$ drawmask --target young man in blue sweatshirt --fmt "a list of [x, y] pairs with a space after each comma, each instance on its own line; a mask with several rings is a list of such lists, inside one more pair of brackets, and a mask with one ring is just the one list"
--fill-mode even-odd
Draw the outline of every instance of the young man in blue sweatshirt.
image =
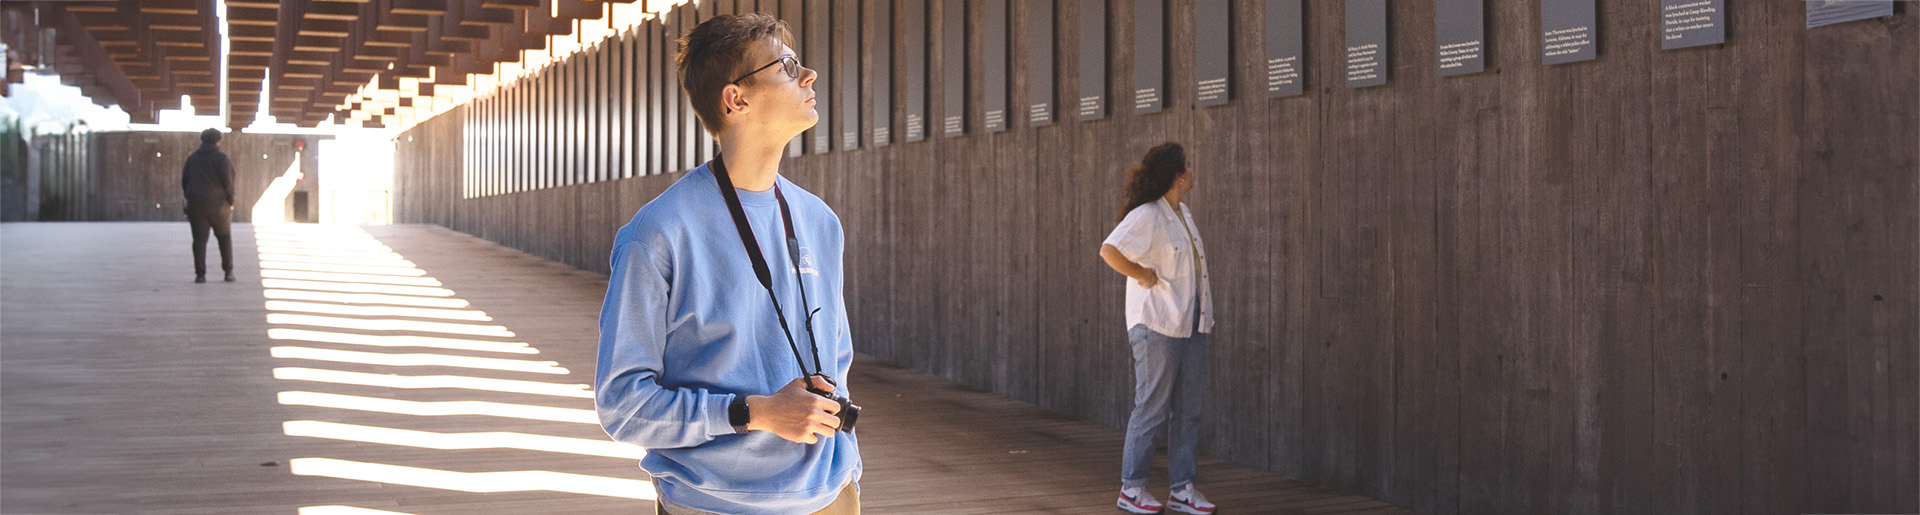
[[[677, 515], [859, 513], [857, 485], [862, 469], [855, 435], [840, 429], [843, 404], [807, 389], [852, 397], [844, 382], [854, 355], [843, 295], [843, 231], [836, 214], [819, 198], [779, 175], [778, 168], [788, 142], [818, 122], [812, 86], [817, 74], [797, 62], [786, 25], [768, 14], [722, 15], [703, 22], [682, 38], [677, 62], [684, 89], [702, 123], [717, 140], [721, 156], [689, 172], [643, 208], [615, 236], [609, 287], [600, 320], [601, 337], [595, 382], [597, 413], [610, 437], [648, 449], [640, 465], [653, 476], [660, 511]], [[765, 261], [757, 267], [748, 244]]]

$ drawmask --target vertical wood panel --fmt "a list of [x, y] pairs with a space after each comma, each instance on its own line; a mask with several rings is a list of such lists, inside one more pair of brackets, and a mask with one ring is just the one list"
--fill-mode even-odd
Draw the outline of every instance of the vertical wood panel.
[[606, 81], [606, 47], [604, 42], [585, 49], [585, 94], [580, 106], [587, 114], [588, 129], [589, 175], [586, 183], [605, 181], [607, 174], [607, 158], [610, 154], [607, 150], [608, 137]]
[[[697, 116], [693, 114], [695, 123], [691, 130], [697, 139], [696, 158], [686, 166], [690, 169], [710, 160], [715, 153], [715, 143], [710, 133], [706, 131], [703, 124], [699, 123]], [[689, 30], [701, 22], [714, 16], [717, 5], [721, 2], [702, 2], [694, 12], [695, 18], [692, 24], [688, 26]]]
[[[556, 123], [556, 104], [554, 84], [557, 77], [557, 68], [552, 65], [542, 70], [540, 78], [539, 91], [542, 98], [540, 110], [542, 134], [553, 136], [559, 135], [559, 127]], [[543, 145], [542, 149], [542, 164], [540, 189], [556, 186], [557, 154], [566, 148], [556, 145]]]
[[568, 158], [561, 186], [572, 186], [588, 182], [591, 172], [588, 150], [590, 145], [589, 122], [589, 105], [587, 101], [587, 60], [576, 58], [565, 62], [563, 109], [567, 116]]
[[620, 58], [622, 71], [620, 79], [622, 90], [621, 122], [623, 127], [623, 165], [620, 177], [624, 179], [644, 174], [643, 163], [644, 119], [644, 62], [641, 54], [644, 48], [644, 29], [635, 27], [626, 32]]
[[659, 41], [663, 43], [656, 55], [664, 74], [660, 90], [666, 93], [661, 106], [664, 115], [662, 119], [663, 127], [662, 149], [663, 161], [660, 173], [672, 173], [681, 171], [684, 160], [682, 139], [684, 135], [683, 124], [684, 110], [678, 68], [674, 60], [679, 50], [680, 22], [681, 17], [676, 13], [670, 13], [663, 17]]
[[[783, 42], [794, 49], [803, 66], [812, 67], [807, 41], [805, 37], [806, 30], [803, 5], [803, 0], [769, 0], [768, 5], [762, 10], [777, 11], [776, 15], [786, 23], [794, 41]], [[804, 133], [795, 137], [788, 145], [787, 157], [797, 157], [803, 154], [810, 133]]]
[[644, 175], [656, 175], [662, 173], [665, 165], [663, 143], [666, 137], [663, 122], [665, 116], [664, 99], [669, 93], [669, 85], [665, 80], [665, 72], [662, 68], [661, 49], [665, 46], [661, 34], [661, 24], [656, 20], [647, 22], [643, 26], [645, 33], [645, 50], [642, 52], [646, 61], [646, 96], [644, 117], [647, 125], [645, 131], [646, 166]]
[[[676, 139], [681, 144], [677, 151], [679, 159], [675, 171], [687, 171], [699, 165], [702, 159], [701, 150], [701, 142], [703, 135], [689, 99], [683, 90], [678, 102], [679, 124], [676, 128], [677, 134]], [[695, 27], [698, 17], [694, 9], [675, 9], [672, 14], [677, 16], [679, 24], [676, 29], [674, 38], [683, 37]], [[676, 46], [675, 51], [680, 51]]]

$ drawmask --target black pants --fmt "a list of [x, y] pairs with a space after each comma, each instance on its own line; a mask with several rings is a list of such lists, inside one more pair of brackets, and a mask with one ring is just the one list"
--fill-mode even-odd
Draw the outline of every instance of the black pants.
[[187, 213], [193, 237], [194, 269], [196, 276], [204, 276], [206, 272], [206, 247], [209, 229], [217, 239], [222, 262], [222, 270], [231, 274], [233, 267], [233, 260], [231, 230], [231, 211], [227, 205], [214, 205], [212, 206], [189, 206]]

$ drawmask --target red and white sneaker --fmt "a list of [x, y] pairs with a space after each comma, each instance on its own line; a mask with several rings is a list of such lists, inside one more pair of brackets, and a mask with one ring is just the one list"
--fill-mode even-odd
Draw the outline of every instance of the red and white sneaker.
[[1169, 504], [1173, 511], [1193, 515], [1210, 515], [1215, 512], [1216, 506], [1205, 499], [1192, 485], [1188, 484], [1171, 492]]
[[1116, 504], [1119, 509], [1136, 514], [1156, 514], [1162, 511], [1163, 505], [1143, 488], [1122, 488]]

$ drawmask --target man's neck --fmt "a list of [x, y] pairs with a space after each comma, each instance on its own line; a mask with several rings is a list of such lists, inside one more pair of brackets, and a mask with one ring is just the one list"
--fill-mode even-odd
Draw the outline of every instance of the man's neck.
[[767, 191], [775, 185], [781, 159], [786, 149], [787, 141], [771, 141], [767, 138], [758, 138], [734, 134], [722, 134], [718, 143], [724, 156], [729, 177], [736, 188], [751, 191]]

